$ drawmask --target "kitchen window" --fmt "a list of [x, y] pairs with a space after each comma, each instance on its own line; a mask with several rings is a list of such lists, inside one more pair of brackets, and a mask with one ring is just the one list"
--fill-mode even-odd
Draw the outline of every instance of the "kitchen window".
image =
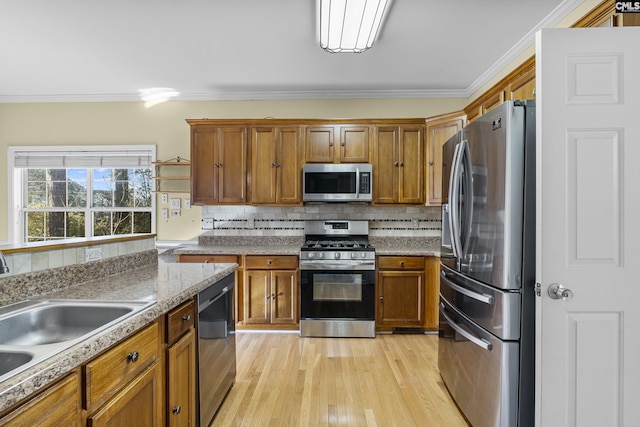
[[144, 146], [136, 148], [118, 146], [76, 150], [72, 147], [9, 147], [9, 161], [13, 178], [13, 197], [15, 209], [11, 220], [15, 225], [12, 238], [12, 242], [31, 242], [60, 240], [82, 237], [121, 235], [155, 232], [155, 206], [153, 194], [153, 172], [151, 161], [155, 156], [155, 147]]

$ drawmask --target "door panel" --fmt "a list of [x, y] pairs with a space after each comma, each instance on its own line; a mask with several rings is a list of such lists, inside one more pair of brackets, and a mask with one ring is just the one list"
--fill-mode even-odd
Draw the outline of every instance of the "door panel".
[[[640, 28], [545, 29], [536, 35], [536, 88], [539, 119], [537, 127], [537, 254], [536, 277], [541, 286], [541, 297], [537, 299], [537, 333], [536, 422], [542, 426], [640, 426], [640, 366], [637, 362], [640, 346], [637, 334], [640, 322], [638, 277], [640, 273], [638, 238], [640, 231], [637, 215], [640, 210], [640, 194], [635, 183], [640, 182], [640, 169], [636, 166], [640, 153], [640, 123], [636, 117], [640, 107], [640, 49], [629, 40], [640, 40]], [[554, 299], [547, 289], [554, 283], [561, 284], [572, 291], [572, 298]]]

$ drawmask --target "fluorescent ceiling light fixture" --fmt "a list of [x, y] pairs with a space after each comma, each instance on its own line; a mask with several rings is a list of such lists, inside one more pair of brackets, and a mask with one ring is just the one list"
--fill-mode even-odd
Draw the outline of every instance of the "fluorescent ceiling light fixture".
[[319, 9], [319, 24], [320, 44], [322, 48], [331, 53], [360, 53], [372, 47], [379, 33], [384, 18], [390, 7], [392, 0], [318, 0]]
[[152, 88], [140, 89], [139, 92], [142, 100], [145, 101], [145, 107], [148, 108], [163, 102], [165, 102], [180, 95], [181, 93], [172, 88], [158, 87], [154, 87]]

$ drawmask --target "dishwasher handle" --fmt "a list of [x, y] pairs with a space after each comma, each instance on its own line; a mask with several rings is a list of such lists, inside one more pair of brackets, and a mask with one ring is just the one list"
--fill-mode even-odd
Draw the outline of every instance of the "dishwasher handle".
[[202, 313], [208, 307], [213, 304], [222, 297], [234, 289], [234, 275], [232, 274], [220, 280], [199, 293], [197, 298], [198, 308], [198, 313]]

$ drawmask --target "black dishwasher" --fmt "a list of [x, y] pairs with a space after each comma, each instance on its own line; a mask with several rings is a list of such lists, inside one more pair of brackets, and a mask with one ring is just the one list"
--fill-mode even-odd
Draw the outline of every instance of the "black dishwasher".
[[199, 293], [197, 298], [198, 310], [198, 377], [200, 426], [208, 426], [234, 382], [236, 373], [236, 352], [234, 306], [234, 273], [220, 280]]

